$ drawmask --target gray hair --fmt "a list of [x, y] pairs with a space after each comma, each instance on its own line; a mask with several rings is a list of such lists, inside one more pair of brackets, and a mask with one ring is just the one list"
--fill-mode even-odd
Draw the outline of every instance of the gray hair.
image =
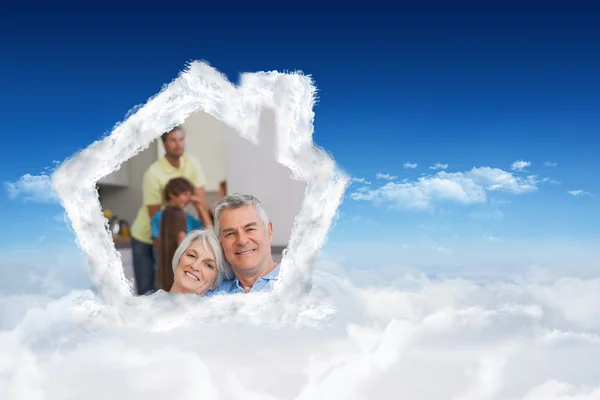
[[208, 228], [209, 229], [194, 230], [188, 233], [184, 239], [180, 244], [174, 254], [172, 262], [172, 266], [174, 274], [182, 256], [187, 249], [191, 246], [192, 242], [197, 240], [201, 240], [204, 247], [207, 251], [211, 248], [215, 255], [216, 266], [217, 270], [217, 278], [215, 284], [215, 288], [224, 280], [230, 280], [234, 278], [233, 270], [224, 256], [223, 251], [218, 238], [212, 229]]
[[226, 209], [236, 209], [244, 206], [253, 205], [257, 211], [261, 220], [267, 229], [270, 221], [260, 201], [254, 196], [246, 194], [239, 194], [235, 193], [224, 197], [216, 204], [214, 214], [214, 230], [218, 237], [220, 237], [220, 226], [219, 222], [220, 214]]

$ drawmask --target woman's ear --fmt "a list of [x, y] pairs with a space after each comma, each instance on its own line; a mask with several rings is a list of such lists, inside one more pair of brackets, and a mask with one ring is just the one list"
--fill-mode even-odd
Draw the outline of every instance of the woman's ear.
[[177, 244], [180, 245], [185, 238], [186, 237], [186, 233], [182, 231], [178, 234]]

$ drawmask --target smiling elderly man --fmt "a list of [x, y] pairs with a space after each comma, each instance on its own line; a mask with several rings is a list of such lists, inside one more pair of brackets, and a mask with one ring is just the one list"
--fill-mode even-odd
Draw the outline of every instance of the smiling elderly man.
[[236, 277], [232, 280], [225, 281], [207, 295], [257, 292], [271, 290], [273, 284], [278, 278], [280, 267], [273, 259], [271, 254], [272, 226], [260, 201], [251, 195], [235, 194], [222, 198], [216, 205], [214, 214], [215, 226], [215, 231], [219, 237], [226, 258], [231, 265]]

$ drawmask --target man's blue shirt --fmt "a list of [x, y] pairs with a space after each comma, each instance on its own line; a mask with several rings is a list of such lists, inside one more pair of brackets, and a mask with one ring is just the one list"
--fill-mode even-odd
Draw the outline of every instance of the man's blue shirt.
[[[274, 282], [278, 279], [280, 268], [279, 263], [272, 271], [257, 280], [251, 288], [250, 292], [262, 292], [271, 290]], [[218, 287], [213, 290], [206, 293], [205, 296], [211, 296], [219, 294], [227, 294], [246, 293], [242, 287], [237, 277], [232, 280], [223, 281]]]

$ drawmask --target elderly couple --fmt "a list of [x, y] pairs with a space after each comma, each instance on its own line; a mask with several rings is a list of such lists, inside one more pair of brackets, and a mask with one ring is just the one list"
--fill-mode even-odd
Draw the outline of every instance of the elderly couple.
[[273, 259], [271, 253], [272, 226], [259, 200], [250, 195], [234, 194], [222, 198], [216, 205], [214, 215], [215, 225], [213, 229], [192, 230], [180, 243], [174, 255], [172, 263], [174, 281], [170, 293], [205, 295], [244, 293], [270, 290], [279, 273], [279, 266]]

